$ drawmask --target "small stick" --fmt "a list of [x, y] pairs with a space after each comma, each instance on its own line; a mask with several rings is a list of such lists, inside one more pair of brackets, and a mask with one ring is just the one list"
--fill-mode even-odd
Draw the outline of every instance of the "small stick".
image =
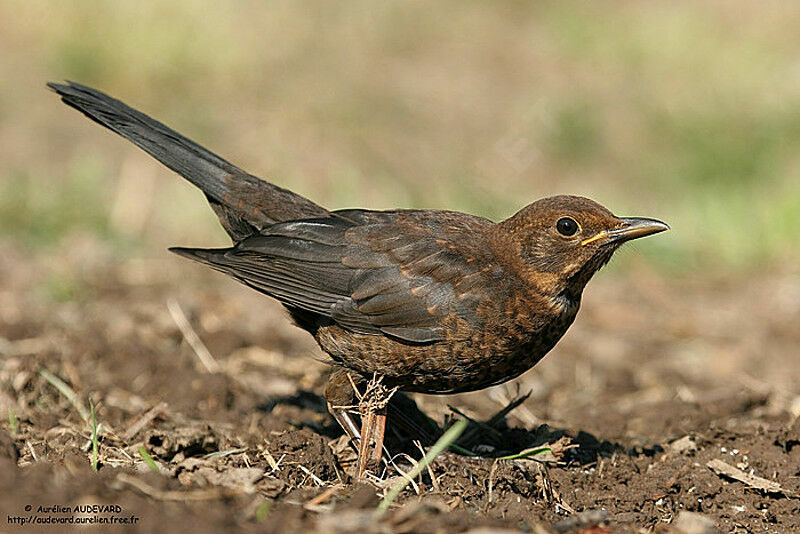
[[707, 467], [712, 470], [715, 474], [736, 480], [743, 483], [752, 488], [757, 489], [766, 493], [774, 493], [781, 494], [787, 497], [796, 498], [800, 498], [800, 495], [794, 493], [784, 488], [777, 482], [744, 472], [719, 459], [714, 459], [706, 463]]
[[126, 441], [131, 439], [154, 419], [160, 415], [165, 410], [168, 405], [164, 402], [160, 402], [154, 406], [143, 415], [124, 433], [123, 437]]
[[502, 409], [494, 415], [491, 418], [487, 423], [491, 428], [495, 426], [512, 411], [526, 401], [531, 395], [533, 391], [529, 391], [529, 392], [509, 402], [507, 406]]
[[493, 495], [493, 486], [494, 478], [497, 466], [499, 460], [495, 459], [492, 464], [489, 475], [488, 486], [488, 503], [491, 504]]
[[220, 366], [192, 327], [182, 308], [175, 299], [171, 298], [167, 300], [167, 306], [172, 318], [202, 364], [209, 373], [216, 373], [220, 371]]
[[[411, 484], [414, 491], [418, 496], [420, 494], [420, 490], [419, 486], [411, 476], [406, 472], [401, 469], [392, 459], [390, 462], [397, 472]], [[419, 463], [411, 457], [403, 453], [402, 456], [406, 457], [412, 465], [412, 467], [416, 467]]]
[[375, 414], [375, 427], [374, 431], [375, 435], [375, 445], [373, 451], [373, 460], [377, 463], [381, 461], [384, 445], [384, 441], [386, 425], [386, 415], [384, 409], [384, 413], [379, 413]]
[[91, 419], [90, 423], [91, 429], [92, 455], [91, 463], [93, 471], [97, 472], [98, 470], [99, 457], [98, 434], [98, 428], [94, 404], [90, 398], [90, 415]]
[[[437, 478], [435, 476], [429, 463], [426, 467], [433, 486], [436, 492], [440, 492], [441, 490], [440, 486], [439, 486]], [[421, 444], [418, 440], [415, 440], [414, 443], [423, 455], [424, 458], [425, 452]]]
[[302, 464], [298, 464], [298, 467], [311, 478], [316, 484], [320, 486], [324, 486], [326, 485], [323, 481], [304, 466]]
[[206, 459], [219, 458], [223, 458], [235, 454], [239, 454], [244, 453], [249, 449], [246, 447], [239, 448], [235, 448], [222, 451], [215, 451], [204, 455], [203, 457]]
[[33, 447], [30, 442], [31, 441], [26, 441], [26, 444], [31, 454], [34, 461], [34, 462], [38, 462], [38, 458]]
[[316, 507], [320, 505], [339, 492], [343, 487], [342, 485], [338, 484], [325, 490], [321, 493], [312, 499], [305, 503], [304, 507]]
[[262, 454], [268, 462], [271, 468], [272, 468], [272, 472], [276, 471], [279, 467], [279, 462], [281, 461], [276, 461], [267, 448], [265, 447]]
[[271, 454], [267, 452], [265, 455], [272, 468], [272, 471], [270, 471], [270, 474], [276, 471], [280, 471], [280, 465], [286, 456], [284, 453], [276, 462]]

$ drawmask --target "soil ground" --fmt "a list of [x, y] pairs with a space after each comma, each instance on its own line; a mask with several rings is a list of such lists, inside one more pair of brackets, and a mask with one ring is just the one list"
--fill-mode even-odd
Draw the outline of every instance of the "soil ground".
[[[309, 336], [292, 326], [278, 305], [217, 275], [165, 254], [154, 260], [114, 260], [88, 242], [74, 240], [49, 257], [62, 257], [58, 265], [8, 244], [0, 260], [0, 346], [0, 509], [4, 532], [59, 531], [66, 525], [18, 524], [22, 520], [77, 521], [83, 519], [137, 521], [114, 527], [120, 531], [160, 531], [179, 527], [185, 531], [456, 532], [466, 531], [601, 532], [711, 532], [710, 523], [723, 532], [800, 532], [800, 357], [800, 276], [783, 273], [718, 281], [670, 280], [641, 266], [626, 274], [600, 273], [588, 289], [576, 325], [543, 363], [514, 382], [476, 393], [445, 397], [415, 395], [411, 399], [441, 427], [462, 415], [483, 423], [521, 394], [532, 394], [502, 420], [470, 426], [460, 442], [479, 456], [446, 452], [379, 517], [374, 513], [381, 497], [422, 454], [413, 442], [395, 433], [389, 443], [394, 463], [365, 483], [353, 482], [353, 455], [320, 398], [328, 366]], [[91, 429], [76, 406], [89, 410], [91, 400], [99, 427], [98, 471], [92, 471]], [[507, 460], [500, 457], [550, 443], [552, 452], [530, 459]], [[77, 397], [72, 401], [54, 386], [50, 373], [60, 378]], [[213, 361], [201, 362], [192, 333], [204, 344]], [[142, 448], [152, 456], [158, 473], [143, 460]], [[116, 505], [111, 508], [75, 508], [82, 505]]]

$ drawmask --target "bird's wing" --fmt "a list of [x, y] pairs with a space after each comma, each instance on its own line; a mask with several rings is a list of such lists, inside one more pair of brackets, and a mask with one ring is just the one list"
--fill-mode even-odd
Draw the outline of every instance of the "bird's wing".
[[174, 249], [179, 253], [207, 264], [262, 292], [274, 297], [286, 305], [324, 316], [350, 331], [366, 334], [385, 334], [408, 342], [429, 343], [444, 339], [446, 318], [454, 316], [474, 324], [480, 281], [487, 271], [485, 248], [475, 241], [482, 227], [493, 224], [485, 219], [446, 212], [424, 212], [412, 211], [376, 212], [347, 209], [326, 217], [293, 221], [272, 225], [257, 235], [244, 240], [232, 248], [215, 250]]

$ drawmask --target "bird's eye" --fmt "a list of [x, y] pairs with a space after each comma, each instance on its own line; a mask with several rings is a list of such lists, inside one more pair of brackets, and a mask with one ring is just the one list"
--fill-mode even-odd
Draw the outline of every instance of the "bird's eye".
[[562, 235], [567, 237], [572, 236], [577, 232], [579, 227], [577, 222], [573, 219], [569, 217], [562, 217], [557, 221], [556, 226], [557, 231]]

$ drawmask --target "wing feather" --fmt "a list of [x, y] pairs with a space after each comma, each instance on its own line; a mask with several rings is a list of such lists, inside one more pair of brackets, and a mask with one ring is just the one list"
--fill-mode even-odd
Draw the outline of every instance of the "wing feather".
[[476, 321], [474, 310], [464, 306], [465, 293], [474, 289], [483, 272], [477, 265], [485, 265], [475, 259], [486, 249], [480, 242], [468, 245], [474, 226], [483, 227], [491, 222], [477, 218], [454, 218], [450, 212], [426, 212], [410, 211], [376, 212], [361, 210], [333, 212], [327, 217], [282, 222], [263, 229], [259, 234], [245, 239], [232, 248], [216, 250], [192, 249], [173, 249], [178, 253], [207, 264], [262, 292], [274, 297], [287, 306], [314, 313], [354, 332], [370, 334], [384, 334], [410, 343], [431, 343], [444, 339], [446, 334], [445, 319], [453, 314], [469, 322]]

